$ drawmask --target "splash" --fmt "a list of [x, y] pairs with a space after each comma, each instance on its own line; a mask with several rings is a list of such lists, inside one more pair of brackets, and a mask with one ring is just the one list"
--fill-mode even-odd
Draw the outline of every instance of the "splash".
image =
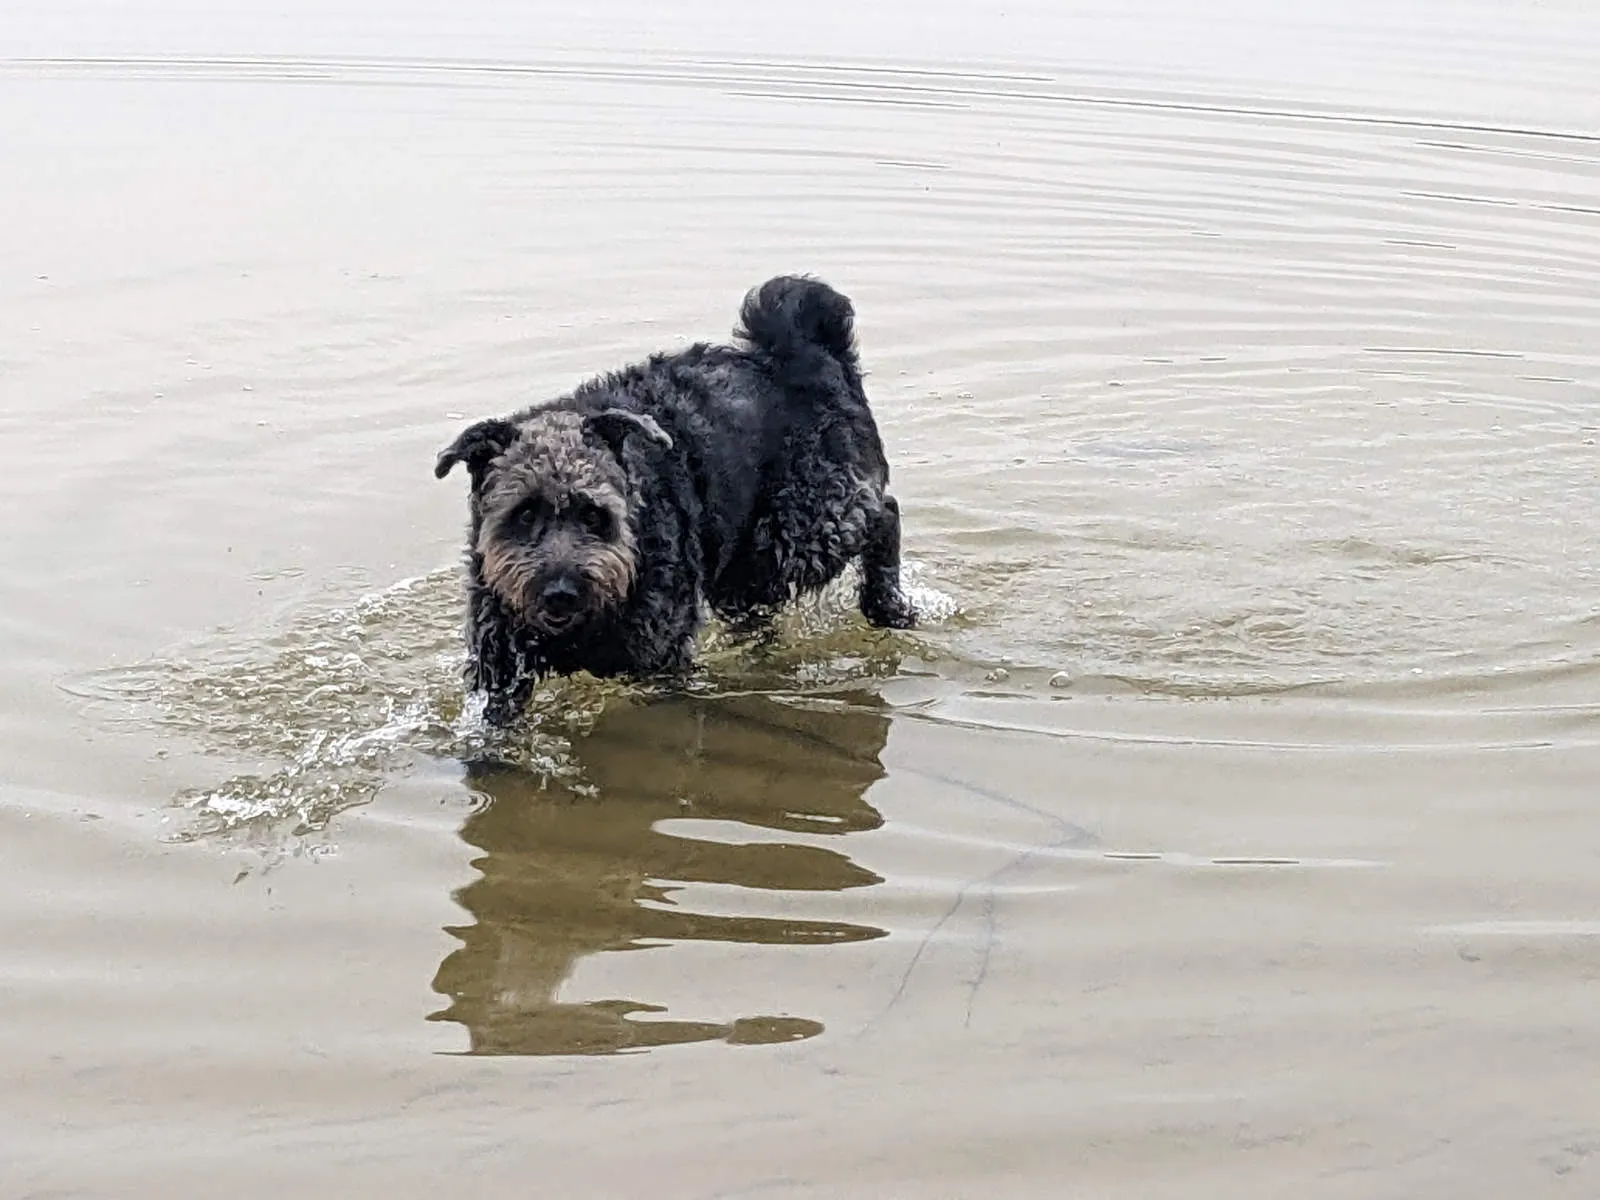
[[[481, 698], [463, 695], [460, 580], [453, 567], [401, 581], [342, 606], [303, 611], [277, 634], [249, 639], [229, 630], [170, 657], [86, 676], [68, 688], [78, 697], [115, 706], [121, 718], [179, 735], [209, 753], [228, 753], [262, 766], [180, 793], [174, 801], [189, 817], [171, 838], [185, 841], [231, 835], [304, 835], [324, 829], [338, 813], [371, 800], [385, 783], [423, 758], [463, 761], [488, 758], [584, 789], [571, 749], [611, 699], [650, 690], [586, 677], [551, 680], [534, 694], [525, 718], [512, 730], [495, 730], [483, 722]], [[854, 600], [854, 584], [848, 579], [785, 611], [759, 645], [714, 626], [705, 639], [701, 672], [690, 683], [696, 691], [809, 690], [887, 676], [897, 670], [906, 642], [848, 619]], [[954, 612], [955, 606], [931, 587], [917, 583], [913, 567], [907, 588], [931, 612]]]
[[337, 813], [370, 800], [385, 780], [423, 756], [464, 758], [489, 753], [537, 772], [556, 776], [571, 770], [565, 753], [572, 731], [598, 711], [602, 688], [567, 688], [559, 703], [548, 702], [514, 738], [499, 736], [482, 722], [481, 705], [465, 703], [460, 685], [459, 576], [446, 569], [393, 584], [344, 606], [303, 613], [284, 632], [254, 642], [225, 633], [176, 655], [129, 668], [99, 673], [72, 689], [81, 696], [125, 704], [128, 718], [186, 737], [208, 752], [234, 754], [267, 766], [178, 794], [174, 801], [191, 816], [173, 838], [187, 840], [271, 828], [295, 835], [321, 830]]

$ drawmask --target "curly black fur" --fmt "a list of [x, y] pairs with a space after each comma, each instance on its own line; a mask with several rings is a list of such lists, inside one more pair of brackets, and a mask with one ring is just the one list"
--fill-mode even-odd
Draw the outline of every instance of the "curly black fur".
[[488, 719], [501, 724], [517, 716], [540, 675], [577, 672], [640, 677], [681, 672], [690, 666], [705, 607], [730, 621], [760, 617], [796, 596], [823, 588], [856, 559], [861, 567], [860, 611], [875, 626], [909, 627], [916, 615], [900, 589], [900, 521], [882, 443], [861, 383], [850, 300], [820, 281], [779, 276], [748, 293], [733, 346], [698, 344], [589, 381], [564, 397], [469, 427], [438, 457], [437, 476], [464, 462], [472, 480], [467, 554], [469, 688], [486, 692]]

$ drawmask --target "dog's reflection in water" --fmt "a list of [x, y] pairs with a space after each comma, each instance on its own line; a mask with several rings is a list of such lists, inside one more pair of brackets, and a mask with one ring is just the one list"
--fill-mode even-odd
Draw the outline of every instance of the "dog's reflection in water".
[[[581, 956], [696, 940], [816, 947], [881, 937], [883, 930], [835, 921], [696, 913], [674, 901], [683, 884], [712, 884], [782, 892], [858, 889], [881, 881], [839, 850], [772, 837], [736, 843], [696, 839], [692, 820], [718, 820], [783, 832], [843, 836], [880, 826], [882, 817], [863, 799], [867, 788], [884, 774], [879, 758], [890, 723], [876, 696], [834, 696], [826, 707], [801, 707], [758, 696], [711, 699], [683, 697], [609, 707], [574, 750], [591, 790], [584, 795], [517, 768], [470, 765], [467, 780], [489, 803], [465, 822], [461, 836], [484, 853], [473, 862], [482, 875], [456, 895], [475, 923], [448, 930], [464, 943], [439, 968], [433, 987], [451, 1001], [434, 1019], [462, 1023], [476, 1054], [599, 1054], [695, 1041], [778, 1042], [813, 1036], [822, 1025], [795, 1017], [736, 1016], [725, 1023], [665, 1019], [658, 1006], [630, 999], [563, 1004], [556, 994]], [[666, 832], [661, 823], [688, 818]]]

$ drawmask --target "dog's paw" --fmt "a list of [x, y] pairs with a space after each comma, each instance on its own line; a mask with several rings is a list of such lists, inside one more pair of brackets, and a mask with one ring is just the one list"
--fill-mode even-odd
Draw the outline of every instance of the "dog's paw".
[[877, 628], [908, 629], [915, 627], [917, 619], [916, 610], [903, 596], [896, 594], [881, 596], [862, 596], [861, 611], [869, 623]]
[[483, 688], [469, 691], [469, 704], [475, 704], [483, 724], [492, 730], [505, 730], [520, 720], [527, 696], [500, 689]]

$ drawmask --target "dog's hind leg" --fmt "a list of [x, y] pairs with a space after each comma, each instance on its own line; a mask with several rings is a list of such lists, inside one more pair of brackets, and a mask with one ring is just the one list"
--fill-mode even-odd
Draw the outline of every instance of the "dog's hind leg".
[[916, 622], [915, 609], [905, 597], [900, 585], [901, 526], [898, 503], [892, 496], [885, 494], [881, 508], [870, 524], [860, 558], [861, 577], [860, 610], [873, 626], [892, 628], [911, 628]]

